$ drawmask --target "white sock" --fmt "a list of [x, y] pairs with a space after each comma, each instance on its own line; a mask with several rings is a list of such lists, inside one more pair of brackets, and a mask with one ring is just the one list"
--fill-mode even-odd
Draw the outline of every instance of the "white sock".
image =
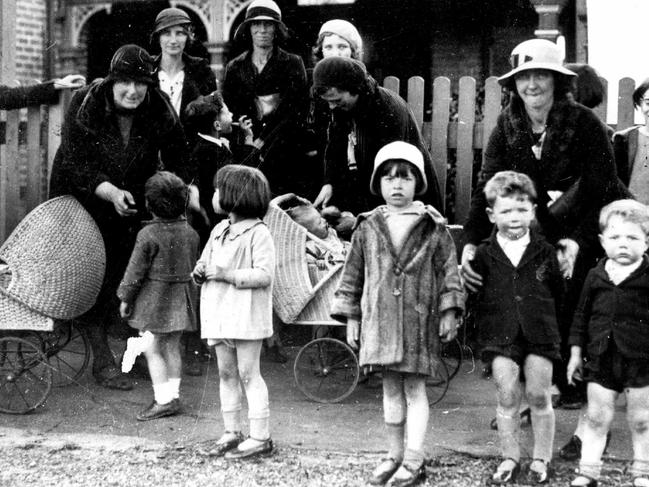
[[179, 390], [180, 386], [181, 378], [169, 378], [167, 382], [167, 384], [169, 388], [169, 392], [171, 395], [172, 399], [179, 399]]
[[167, 382], [160, 384], [153, 384], [154, 396], [155, 401], [159, 404], [162, 405], [169, 403], [172, 399]]

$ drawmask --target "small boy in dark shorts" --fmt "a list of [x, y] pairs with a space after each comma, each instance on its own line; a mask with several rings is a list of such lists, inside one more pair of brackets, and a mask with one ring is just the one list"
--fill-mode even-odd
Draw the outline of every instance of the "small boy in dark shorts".
[[633, 463], [630, 470], [633, 487], [649, 487], [649, 260], [646, 255], [649, 237], [649, 207], [634, 200], [618, 200], [604, 207], [599, 214], [600, 242], [607, 255], [587, 275], [570, 333], [571, 356], [567, 369], [568, 382], [572, 382], [582, 367], [582, 351], [590, 359], [584, 368], [584, 379], [587, 383], [588, 403], [578, 475], [573, 479], [571, 486], [596, 486], [602, 465], [601, 459], [614, 412], [615, 401], [620, 392], [627, 392], [627, 419], [630, 427], [634, 454]]
[[559, 348], [560, 339], [556, 314], [558, 301], [563, 291], [563, 283], [555, 249], [538, 232], [530, 228], [535, 216], [536, 191], [530, 177], [513, 171], [503, 171], [495, 174], [484, 187], [488, 205], [487, 212], [495, 228], [491, 236], [477, 248], [472, 266], [483, 278], [483, 285], [476, 299], [476, 320], [483, 361], [491, 363], [497, 390], [496, 417], [503, 459], [491, 479], [491, 484], [502, 484], [515, 482], [520, 473], [519, 410], [524, 392], [530, 407], [534, 440], [533, 459], [529, 468], [529, 481], [534, 484], [547, 483], [550, 474], [549, 465], [552, 454], [555, 425], [555, 417], [551, 402], [551, 388], [553, 361], [560, 359]]

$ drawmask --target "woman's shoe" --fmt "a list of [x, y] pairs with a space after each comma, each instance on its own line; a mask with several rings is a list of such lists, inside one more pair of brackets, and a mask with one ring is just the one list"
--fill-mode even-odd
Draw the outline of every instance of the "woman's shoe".
[[[417, 485], [425, 479], [425, 466], [423, 463], [418, 467], [414, 467], [406, 463], [402, 463], [390, 479], [387, 485], [390, 487], [409, 487]], [[399, 475], [401, 471], [406, 475]]]
[[227, 439], [223, 441], [219, 440], [215, 443], [213, 448], [210, 449], [207, 453], [208, 456], [219, 457], [225, 455], [228, 451], [232, 450], [237, 447], [240, 443], [244, 441], [243, 433], [239, 432], [225, 432], [222, 438], [228, 435], [232, 435], [230, 439]]
[[595, 479], [589, 476], [578, 473], [576, 477], [573, 479], [569, 485], [571, 487], [597, 487], [599, 482]]
[[240, 449], [241, 445], [246, 442], [239, 443], [236, 448], [232, 449], [225, 454], [225, 459], [251, 459], [259, 456], [271, 454], [273, 449], [273, 441], [269, 438], [265, 440], [255, 440], [261, 443], [257, 445], [249, 448]]
[[369, 482], [370, 485], [384, 485], [392, 476], [396, 472], [401, 463], [392, 458], [386, 458], [388, 459], [383, 459], [381, 463], [376, 467], [371, 476]]
[[[492, 476], [491, 481], [491, 485], [501, 485], [515, 483], [520, 473], [520, 463], [512, 458], [505, 458], [500, 464]], [[510, 468], [506, 467], [510, 466]]]
[[[548, 483], [552, 473], [549, 463], [541, 459], [534, 459], [530, 465], [529, 470], [529, 479], [532, 484], [544, 484]], [[536, 464], [537, 468], [540, 464], [541, 470], [533, 468]]]

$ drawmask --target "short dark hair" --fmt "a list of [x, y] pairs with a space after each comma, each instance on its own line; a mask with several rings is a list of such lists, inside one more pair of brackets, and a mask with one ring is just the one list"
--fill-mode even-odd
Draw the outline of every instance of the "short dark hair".
[[242, 217], [251, 218], [263, 218], [268, 210], [271, 194], [267, 179], [261, 171], [255, 168], [237, 164], [231, 164], [220, 169], [215, 176], [215, 186], [219, 193], [219, 204], [222, 210], [227, 213], [231, 212]]
[[420, 172], [415, 165], [410, 162], [403, 159], [392, 159], [385, 162], [377, 169], [374, 180], [373, 180], [375, 188], [370, 188], [374, 193], [380, 195], [380, 181], [382, 177], [392, 175], [403, 178], [404, 177], [411, 176], [415, 178], [415, 194], [420, 194], [423, 187], [423, 180]]
[[190, 134], [194, 134], [197, 132], [208, 134], [212, 132], [214, 122], [216, 121], [225, 105], [222, 94], [216, 91], [208, 95], [199, 97], [188, 104], [184, 111], [186, 119], [186, 131]]
[[182, 179], [170, 172], [166, 171], [159, 171], [148, 179], [145, 184], [145, 197], [149, 211], [161, 218], [170, 219], [177, 218], [184, 213], [186, 206], [188, 194], [187, 186]]
[[522, 195], [526, 196], [533, 202], [537, 199], [537, 194], [533, 183], [530, 177], [523, 173], [512, 171], [499, 171], [492, 178], [487, 181], [484, 188], [484, 192], [488, 206], [493, 207], [497, 197], [507, 197], [515, 195]]
[[590, 65], [582, 63], [571, 63], [563, 66], [578, 75], [572, 78], [573, 87], [572, 92], [574, 97], [577, 102], [591, 109], [596, 107], [601, 104], [604, 98], [605, 91], [604, 86], [597, 72]]
[[634, 107], [640, 107], [645, 94], [649, 88], [649, 78], [646, 78], [634, 91], [632, 96]]

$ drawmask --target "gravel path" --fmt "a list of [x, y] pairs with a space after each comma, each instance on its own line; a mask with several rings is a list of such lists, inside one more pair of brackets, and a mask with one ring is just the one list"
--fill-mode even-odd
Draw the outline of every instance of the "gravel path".
[[[165, 486], [208, 486], [212, 487], [227, 486], [246, 487], [307, 486], [350, 487], [367, 485], [365, 480], [380, 457], [373, 454], [358, 454], [352, 455], [318, 451], [302, 450], [279, 447], [271, 457], [247, 462], [233, 462], [211, 457], [206, 452], [206, 445], [148, 448], [141, 445], [127, 450], [113, 450], [102, 448], [86, 448], [69, 441], [55, 445], [43, 445], [27, 443], [9, 448], [2, 448], [1, 458], [0, 483], [3, 487], [44, 486], [50, 485], [67, 486]], [[482, 486], [497, 464], [497, 459], [450, 453], [430, 461], [427, 467], [427, 481], [421, 485], [441, 487], [447, 486], [458, 487]], [[621, 486], [630, 480], [622, 475], [623, 465], [608, 462], [606, 474], [600, 486]], [[558, 462], [555, 478], [549, 485], [568, 485], [574, 466]]]

